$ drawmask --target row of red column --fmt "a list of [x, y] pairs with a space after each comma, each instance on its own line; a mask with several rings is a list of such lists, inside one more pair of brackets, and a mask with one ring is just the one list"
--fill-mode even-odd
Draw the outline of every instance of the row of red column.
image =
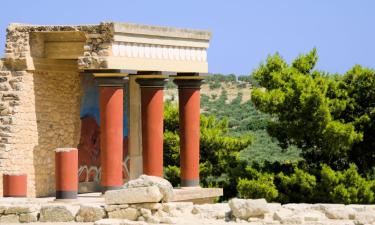
[[[99, 86], [101, 137], [101, 183], [103, 191], [117, 189], [121, 187], [123, 183], [122, 176], [122, 164], [123, 154], [122, 150], [123, 128], [123, 94], [124, 77], [96, 77]], [[178, 86], [179, 93], [180, 149], [181, 181], [181, 187], [192, 187], [199, 186], [199, 150], [200, 128], [200, 87], [202, 80], [200, 77], [177, 77], [173, 80]], [[142, 137], [143, 174], [163, 177], [163, 112], [164, 108], [163, 99], [163, 91], [166, 78], [162, 76], [158, 77], [153, 76], [149, 78], [145, 76], [136, 79], [140, 86], [141, 91]]]

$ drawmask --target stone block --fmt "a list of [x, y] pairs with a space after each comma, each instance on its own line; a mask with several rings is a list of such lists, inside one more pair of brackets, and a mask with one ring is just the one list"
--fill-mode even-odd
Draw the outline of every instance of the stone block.
[[269, 211], [267, 205], [267, 203], [265, 199], [253, 199], [255, 200], [249, 199], [240, 199], [234, 198], [229, 201], [229, 205], [231, 209], [234, 216], [241, 219], [248, 220], [249, 217], [257, 217], [262, 216]]
[[40, 211], [40, 221], [43, 222], [69, 222], [74, 220], [78, 211], [79, 211], [80, 206], [64, 205], [47, 205], [42, 207]]
[[130, 188], [118, 190], [108, 191], [105, 194], [105, 202], [110, 205], [113, 204], [121, 204], [142, 203], [159, 202], [162, 200], [163, 196], [160, 192], [158, 187], [154, 186], [153, 186], [148, 187]]
[[134, 208], [128, 207], [130, 208], [122, 209], [118, 209], [107, 213], [109, 218], [118, 219], [124, 219], [133, 220], [133, 221], [137, 220], [138, 216], [140, 216], [140, 212], [135, 208]]
[[105, 217], [106, 215], [105, 211], [103, 207], [99, 205], [81, 205], [77, 215], [76, 217], [76, 221], [79, 222], [94, 222], [101, 219]]
[[26, 204], [17, 204], [15, 205], [10, 205], [5, 209], [4, 214], [15, 214], [30, 213], [38, 211], [40, 208], [40, 207], [36, 205]]
[[122, 187], [126, 188], [130, 188], [149, 187], [154, 186], [158, 187], [160, 192], [163, 196], [162, 197], [162, 201], [164, 202], [168, 202], [172, 200], [174, 196], [173, 187], [169, 181], [165, 179], [159, 177], [153, 176], [142, 175], [137, 179], [135, 179], [128, 182]]
[[28, 213], [20, 214], [19, 217], [19, 221], [22, 223], [28, 223], [37, 222], [38, 220], [38, 218], [39, 212], [31, 212], [33, 213]]
[[11, 223], [19, 223], [19, 216], [15, 214], [11, 214], [7, 215], [2, 215], [0, 218], [0, 224]]
[[97, 221], [93, 224], [96, 225], [146, 225], [148, 224], [142, 221], [131, 221], [124, 219], [103, 219], [98, 221]]

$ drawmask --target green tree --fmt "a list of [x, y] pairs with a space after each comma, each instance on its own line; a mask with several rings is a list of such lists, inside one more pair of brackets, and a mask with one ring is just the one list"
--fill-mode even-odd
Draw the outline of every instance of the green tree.
[[364, 170], [369, 169], [375, 160], [375, 145], [374, 141], [375, 135], [374, 131], [375, 75], [374, 71], [357, 66], [347, 72], [344, 76], [332, 75], [314, 69], [318, 59], [315, 48], [310, 53], [297, 57], [289, 66], [279, 54], [272, 55], [254, 71], [252, 75], [259, 83], [261, 87], [254, 90], [252, 96], [252, 101], [259, 110], [273, 115], [276, 119], [270, 122], [267, 129], [271, 136], [276, 137], [284, 148], [292, 144], [301, 148], [305, 159], [312, 164], [324, 162], [335, 168], [343, 168], [349, 165], [349, 161], [361, 162]]
[[[237, 192], [236, 188], [239, 177], [243, 175], [246, 162], [241, 160], [239, 156], [239, 152], [248, 146], [251, 142], [251, 137], [246, 135], [235, 137], [229, 135], [228, 121], [224, 118], [219, 120], [212, 116], [207, 116], [201, 115], [200, 137], [200, 174], [201, 184], [206, 187], [220, 187], [224, 188], [224, 197], [227, 198], [236, 196]], [[165, 176], [176, 183], [176, 177], [180, 172], [175, 168], [179, 166], [179, 151], [178, 118], [178, 110], [176, 106], [168, 102], [165, 107], [164, 120], [164, 150]], [[178, 184], [174, 183], [175, 187]]]

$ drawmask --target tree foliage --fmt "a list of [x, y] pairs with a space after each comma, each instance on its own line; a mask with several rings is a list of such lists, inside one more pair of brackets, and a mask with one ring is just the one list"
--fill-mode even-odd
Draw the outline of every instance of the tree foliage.
[[261, 87], [254, 90], [252, 96], [252, 101], [259, 110], [273, 115], [276, 119], [270, 122], [267, 129], [271, 136], [276, 137], [284, 148], [292, 144], [296, 145], [303, 150], [304, 158], [311, 164], [323, 162], [335, 168], [345, 168], [353, 161], [360, 165], [362, 170], [369, 170], [375, 161], [375, 128], [374, 124], [375, 114], [375, 71], [356, 65], [343, 76], [329, 74], [314, 69], [318, 59], [316, 48], [307, 54], [298, 56], [290, 65], [278, 54], [268, 57], [265, 63], [261, 64], [252, 74]]
[[[242, 172], [247, 163], [242, 161], [239, 156], [239, 152], [248, 146], [251, 142], [251, 137], [247, 135], [236, 137], [228, 135], [228, 120], [225, 118], [219, 120], [212, 116], [207, 116], [201, 115], [200, 136], [200, 175], [201, 185], [208, 187], [223, 187], [226, 199], [237, 195], [236, 187], [239, 176], [235, 174]], [[178, 186], [178, 182], [179, 178], [174, 177], [179, 175], [179, 171], [175, 167], [179, 168], [179, 139], [178, 110], [176, 106], [168, 102], [165, 107], [164, 120], [164, 153], [165, 175], [171, 181], [174, 186]]]

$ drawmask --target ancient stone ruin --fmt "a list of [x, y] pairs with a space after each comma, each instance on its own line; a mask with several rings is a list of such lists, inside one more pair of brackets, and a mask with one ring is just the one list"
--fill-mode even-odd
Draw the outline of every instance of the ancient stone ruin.
[[[162, 177], [163, 169], [163, 86], [168, 79], [172, 80], [178, 85], [179, 93], [181, 138], [181, 187], [199, 187], [199, 142], [200, 84], [208, 70], [207, 51], [211, 34], [207, 31], [122, 23], [104, 22], [96, 25], [55, 25], [48, 26], [20, 24], [11, 24], [7, 30], [5, 58], [0, 61], [0, 118], [1, 124], [0, 155], [0, 187], [2, 187], [2, 176], [6, 176], [7, 186], [27, 186], [27, 197], [52, 196], [56, 193], [63, 196], [70, 195], [69, 190], [55, 190], [56, 177], [61, 171], [56, 167], [55, 150], [61, 148], [78, 149], [78, 176], [80, 193], [117, 189], [126, 181], [136, 178], [143, 174]], [[22, 190], [13, 189], [11, 194], [21, 196]]]

